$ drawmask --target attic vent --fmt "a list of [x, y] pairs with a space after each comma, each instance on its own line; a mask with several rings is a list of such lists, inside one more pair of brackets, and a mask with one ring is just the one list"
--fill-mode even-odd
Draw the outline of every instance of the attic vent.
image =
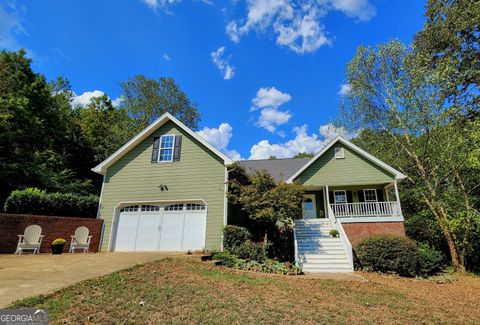
[[334, 149], [335, 151], [335, 158], [338, 159], [343, 159], [345, 158], [344, 153], [344, 148], [342, 147], [338, 147]]

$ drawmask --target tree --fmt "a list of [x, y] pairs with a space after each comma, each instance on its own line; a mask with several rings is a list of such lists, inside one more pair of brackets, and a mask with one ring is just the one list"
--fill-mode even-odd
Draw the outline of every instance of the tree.
[[293, 158], [310, 158], [314, 157], [314, 154], [313, 153], [299, 152], [301, 153], [297, 153]]
[[116, 109], [107, 95], [94, 98], [84, 107], [78, 107], [76, 111], [78, 118], [81, 131], [89, 148], [92, 150], [93, 156], [89, 164], [94, 165], [100, 163], [135, 135], [132, 127], [133, 121], [124, 109]]
[[229, 198], [232, 203], [238, 205], [247, 215], [250, 220], [256, 222], [264, 229], [265, 233], [264, 243], [267, 243], [267, 229], [272, 226], [281, 229], [290, 227], [293, 220], [302, 218], [302, 207], [304, 188], [296, 182], [289, 184], [282, 181], [278, 183], [265, 171], [256, 171], [249, 178], [249, 179], [242, 184], [235, 179], [230, 182]]
[[440, 88], [442, 98], [449, 103], [454, 103], [459, 109], [470, 110], [472, 105], [478, 105], [480, 92], [480, 4], [477, 0], [428, 0], [425, 15], [427, 19], [423, 29], [415, 35], [414, 43], [415, 53], [419, 67], [432, 76], [432, 82]]
[[[348, 65], [347, 78], [351, 88], [342, 105], [342, 115], [344, 123], [352, 129], [366, 128], [384, 135], [376, 141], [389, 143], [387, 150], [392, 153], [387, 161], [397, 167], [408, 176], [408, 181], [415, 186], [416, 192], [421, 201], [428, 209], [440, 227], [449, 249], [453, 266], [460, 271], [464, 271], [466, 252], [464, 247], [469, 246], [479, 216], [473, 191], [472, 173], [464, 171], [469, 167], [468, 162], [477, 160], [475, 148], [480, 146], [475, 130], [478, 125], [478, 119], [460, 109], [445, 104], [441, 97], [441, 91], [431, 80], [431, 76], [418, 68], [418, 62], [412, 50], [396, 40], [373, 48], [360, 46], [355, 56]], [[457, 230], [461, 223], [462, 231]], [[460, 215], [457, 210], [465, 212]]]
[[121, 107], [126, 110], [130, 117], [134, 118], [136, 130], [139, 131], [146, 127], [165, 112], [169, 112], [191, 129], [197, 129], [200, 119], [200, 115], [197, 105], [191, 102], [187, 96], [180, 88], [178, 84], [171, 78], [160, 77], [158, 80], [151, 79], [141, 75], [136, 75], [121, 84], [123, 92], [123, 102]]
[[59, 157], [54, 150], [55, 142], [51, 140], [61, 134], [62, 122], [62, 115], [48, 83], [43, 75], [34, 73], [31, 68], [31, 60], [27, 58], [24, 49], [17, 52], [8, 52], [4, 50], [0, 52], [0, 203], [2, 203], [8, 194], [14, 189], [20, 187], [42, 185], [46, 180], [53, 182], [48, 171], [51, 166], [59, 167], [55, 174], [57, 178], [62, 174], [63, 166], [59, 166]]

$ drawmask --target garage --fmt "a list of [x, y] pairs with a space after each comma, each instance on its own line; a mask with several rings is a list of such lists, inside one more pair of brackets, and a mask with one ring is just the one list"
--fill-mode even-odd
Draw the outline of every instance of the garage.
[[183, 203], [144, 205], [131, 205], [120, 208], [117, 220], [114, 241], [114, 250], [121, 252], [175, 251], [199, 250], [204, 249], [205, 245], [206, 219], [207, 213], [205, 204], [198, 202], [185, 202]]

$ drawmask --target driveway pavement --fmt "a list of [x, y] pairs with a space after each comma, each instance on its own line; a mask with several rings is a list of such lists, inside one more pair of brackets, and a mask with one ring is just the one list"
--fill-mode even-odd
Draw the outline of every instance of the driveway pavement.
[[105, 253], [79, 253], [56, 255], [47, 254], [31, 255], [27, 254], [21, 255], [0, 255], [0, 309], [17, 300], [31, 296], [48, 293], [81, 281], [87, 279], [104, 275], [139, 264], [170, 256], [186, 255], [182, 253]]

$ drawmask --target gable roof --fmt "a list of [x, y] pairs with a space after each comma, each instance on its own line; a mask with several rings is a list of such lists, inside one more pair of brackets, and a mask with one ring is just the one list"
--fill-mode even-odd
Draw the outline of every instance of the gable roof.
[[238, 161], [239, 165], [245, 168], [246, 172], [250, 174], [255, 171], [265, 170], [268, 173], [277, 181], [289, 179], [297, 170], [308, 162], [312, 158], [285, 158], [283, 159], [272, 159], [252, 160], [248, 160]]
[[233, 161], [209, 143], [195, 132], [193, 131], [168, 112], [166, 112], [155, 121], [134, 137], [102, 162], [93, 168], [92, 171], [100, 174], [105, 175], [106, 169], [112, 165], [137, 145], [144, 140], [160, 127], [169, 121], [173, 122], [175, 124], [198, 141], [204, 146], [219, 157], [224, 161], [225, 166], [229, 166], [233, 164]]
[[291, 182], [295, 179], [304, 171], [310, 166], [320, 157], [324, 154], [335, 144], [339, 142], [356, 152], [368, 160], [385, 170], [394, 175], [395, 179], [398, 180], [405, 179], [407, 176], [373, 156], [368, 153], [354, 144], [342, 137], [338, 136], [328, 144], [310, 160], [306, 163], [291, 176], [286, 182]]

